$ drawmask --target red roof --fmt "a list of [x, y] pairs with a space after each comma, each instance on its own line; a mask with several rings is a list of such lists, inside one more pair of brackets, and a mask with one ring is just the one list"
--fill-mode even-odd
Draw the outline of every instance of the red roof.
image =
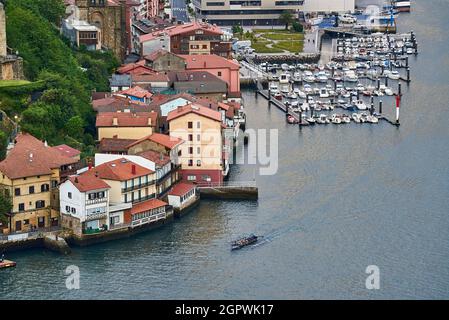
[[153, 162], [159, 167], [161, 167], [165, 165], [170, 162], [170, 157], [160, 152], [155, 151], [151, 150], [147, 150], [137, 154], [137, 155], [149, 160]]
[[15, 139], [15, 145], [4, 160], [0, 162], [0, 171], [11, 179], [41, 175], [48, 175], [52, 173], [52, 169], [58, 168], [64, 165], [68, 165], [77, 163], [77, 160], [61, 154], [60, 151], [48, 146], [37, 138], [27, 133], [20, 133]]
[[163, 31], [155, 31], [155, 32], [143, 35], [142, 34], [139, 38], [139, 42], [141, 43], [152, 40], [161, 36], [164, 34]]
[[176, 109], [168, 113], [167, 117], [167, 121], [170, 121], [190, 113], [195, 113], [201, 116], [209, 118], [213, 120], [221, 122], [222, 120], [221, 113], [212, 109], [204, 107], [204, 106], [194, 103], [179, 107]]
[[131, 74], [135, 75], [140, 74], [151, 74], [156, 73], [155, 71], [148, 67], [144, 65], [143, 66], [141, 61], [140, 63], [133, 63], [127, 64], [122, 66], [117, 69], [117, 73], [122, 74]]
[[135, 204], [133, 206], [130, 210], [131, 215], [132, 215], [148, 211], [157, 208], [162, 207], [167, 205], [167, 203], [158, 199], [153, 199]]
[[[157, 122], [157, 112], [141, 112], [137, 113], [123, 112], [104, 112], [97, 114], [96, 120], [96, 127], [150, 127], [148, 126], [154, 127]], [[116, 126], [114, 123], [114, 119], [116, 119]]]
[[185, 60], [186, 64], [186, 69], [211, 69], [224, 68], [228, 68], [232, 70], [239, 70], [240, 66], [236, 60], [232, 60], [219, 56], [215, 54], [205, 54], [203, 55], [177, 55]]
[[116, 93], [114, 94], [119, 94], [129, 96], [133, 96], [139, 98], [150, 98], [154, 95], [152, 93], [138, 86], [134, 86], [134, 87]]
[[168, 35], [171, 36], [177, 35], [194, 31], [199, 30], [203, 30], [209, 33], [210, 33], [218, 35], [222, 35], [223, 31], [218, 27], [216, 25], [212, 25], [207, 23], [197, 21], [193, 21], [195, 22], [179, 25], [178, 25], [166, 28], [165, 30]]
[[60, 145], [52, 147], [54, 149], [61, 153], [61, 154], [66, 156], [69, 157], [75, 157], [79, 155], [80, 155], [81, 152], [80, 151], [69, 146], [65, 144], [61, 144], [63, 145]]
[[142, 138], [132, 143], [127, 146], [128, 149], [133, 146], [143, 141], [148, 140], [152, 141], [165, 147], [169, 149], [172, 149], [183, 142], [183, 140], [179, 138], [170, 136], [168, 135], [157, 133], [153, 133], [153, 134]]
[[189, 183], [184, 182], [180, 182], [176, 184], [169, 193], [169, 195], [180, 196], [182, 196], [186, 194], [190, 191], [196, 188], [196, 185]]
[[115, 153], [122, 153], [127, 151], [127, 146], [132, 143], [136, 141], [136, 139], [106, 138], [102, 138], [99, 144], [98, 150], [99, 148], [100, 153], [106, 153], [110, 152]]
[[152, 61], [156, 60], [156, 59], [169, 53], [167, 50], [159, 49], [149, 54], [144, 57], [145, 60]]
[[167, 74], [161, 73], [154, 73], [150, 74], [133, 74], [132, 78], [132, 82], [135, 83], [157, 82], [169, 82], [170, 80]]
[[95, 177], [95, 175], [91, 175], [81, 174], [83, 175], [75, 176], [70, 176], [69, 179], [72, 184], [81, 192], [85, 192], [94, 190], [103, 189], [109, 189], [110, 187], [108, 184], [99, 178]]
[[123, 181], [128, 180], [142, 176], [148, 175], [155, 172], [154, 171], [139, 165], [124, 158], [120, 158], [115, 160], [104, 163], [91, 169], [82, 175], [97, 176], [102, 179], [105, 179], [117, 181]]

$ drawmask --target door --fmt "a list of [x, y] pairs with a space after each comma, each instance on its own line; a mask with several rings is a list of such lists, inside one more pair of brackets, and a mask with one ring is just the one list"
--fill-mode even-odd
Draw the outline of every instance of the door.
[[15, 231], [21, 231], [22, 223], [21, 221], [16, 221], [15, 226]]
[[40, 228], [44, 228], [45, 226], [45, 217], [38, 217], [38, 227]]

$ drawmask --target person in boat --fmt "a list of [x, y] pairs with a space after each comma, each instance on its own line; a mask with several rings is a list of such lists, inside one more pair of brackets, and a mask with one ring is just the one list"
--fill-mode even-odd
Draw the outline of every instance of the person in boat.
[[4, 254], [2, 254], [0, 258], [0, 263], [4, 262]]

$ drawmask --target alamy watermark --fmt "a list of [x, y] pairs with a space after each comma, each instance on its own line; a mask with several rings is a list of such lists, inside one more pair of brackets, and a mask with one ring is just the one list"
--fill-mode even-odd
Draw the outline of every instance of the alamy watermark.
[[[259, 165], [259, 175], [276, 175], [279, 166], [278, 151], [279, 140], [278, 129], [246, 129], [244, 133], [238, 136], [238, 144], [243, 144], [247, 138], [247, 146], [240, 155], [234, 155], [234, 150], [235, 144], [232, 131], [228, 134], [216, 129], [203, 129], [194, 127], [189, 130], [185, 129], [176, 129], [171, 131], [170, 135], [173, 140], [180, 138], [185, 141], [185, 145], [180, 147], [182, 151], [179, 157], [182, 162], [192, 158], [201, 159], [201, 166], [216, 166], [221, 165], [224, 153], [228, 165], [240, 164]], [[194, 163], [191, 165], [195, 166], [198, 164]]]
[[366, 267], [365, 273], [369, 274], [365, 282], [366, 289], [371, 290], [376, 289], [376, 290], [380, 289], [380, 270], [378, 266], [376, 265], [370, 265]]
[[79, 290], [80, 288], [80, 271], [78, 266], [74, 265], [69, 265], [65, 270], [66, 279], [65, 284], [67, 289], [70, 290]]

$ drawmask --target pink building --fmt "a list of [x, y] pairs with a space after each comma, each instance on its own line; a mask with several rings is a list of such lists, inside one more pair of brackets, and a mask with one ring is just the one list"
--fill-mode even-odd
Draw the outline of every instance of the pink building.
[[206, 54], [202, 55], [178, 55], [185, 60], [186, 66], [186, 70], [195, 71], [206, 71], [216, 76], [226, 82], [228, 86], [228, 98], [236, 98], [240, 97], [240, 77], [239, 70], [240, 66], [237, 61], [224, 58], [214, 54]]

